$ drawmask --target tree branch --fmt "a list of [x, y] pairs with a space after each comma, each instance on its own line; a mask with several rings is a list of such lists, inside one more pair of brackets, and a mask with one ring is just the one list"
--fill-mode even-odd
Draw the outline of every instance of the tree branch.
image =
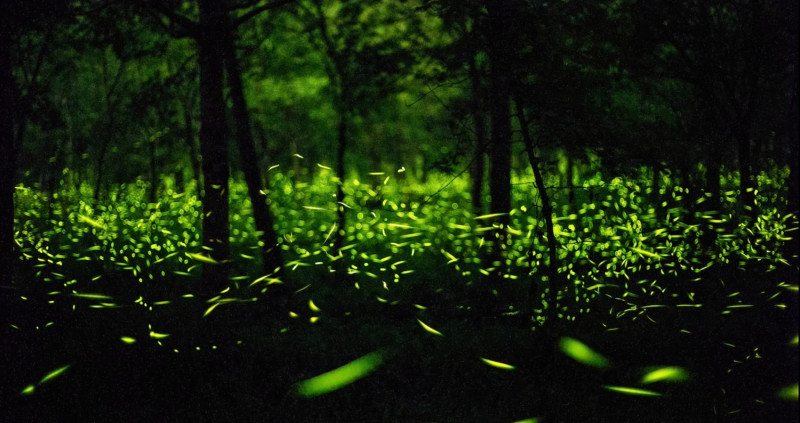
[[246, 13], [240, 16], [233, 20], [233, 27], [236, 27], [249, 20], [261, 13], [265, 11], [275, 9], [288, 4], [292, 3], [296, 0], [275, 0], [275, 1], [261, 5], [252, 9]]
[[[158, 19], [157, 20], [169, 33], [179, 38], [186, 37], [198, 38], [201, 33], [200, 28], [198, 23], [184, 16], [177, 13], [173, 10], [165, 6], [158, 1], [150, 0], [145, 2], [145, 10], [157, 19], [159, 14], [169, 18], [172, 25], [166, 25]], [[181, 27], [176, 29], [175, 24]]]

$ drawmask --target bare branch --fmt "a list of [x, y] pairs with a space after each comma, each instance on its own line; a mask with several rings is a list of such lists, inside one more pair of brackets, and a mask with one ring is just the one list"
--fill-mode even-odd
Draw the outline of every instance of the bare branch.
[[[155, 12], [168, 18], [172, 25], [165, 25], [158, 19], [159, 23], [166, 28], [169, 33], [178, 37], [183, 37], [188, 36], [194, 38], [198, 38], [201, 32], [198, 23], [184, 16], [177, 13], [158, 1], [150, 0], [144, 3], [146, 4], [145, 10], [151, 13]], [[175, 24], [179, 26], [179, 28], [174, 28]]]
[[275, 9], [280, 7], [294, 2], [296, 0], [275, 0], [275, 1], [261, 5], [252, 9], [246, 13], [236, 18], [233, 22], [234, 27], [238, 26], [265, 11]]

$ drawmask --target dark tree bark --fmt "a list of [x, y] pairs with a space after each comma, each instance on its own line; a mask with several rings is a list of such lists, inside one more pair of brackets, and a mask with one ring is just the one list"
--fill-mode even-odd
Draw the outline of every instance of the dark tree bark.
[[225, 120], [225, 103], [223, 95], [225, 40], [229, 31], [227, 0], [199, 0], [200, 33], [196, 41], [198, 45], [200, 70], [200, 103], [201, 117], [200, 140], [204, 181], [203, 188], [203, 226], [202, 243], [216, 264], [203, 263], [203, 295], [212, 296], [227, 286], [229, 269], [227, 264], [230, 257], [229, 230], [229, 200], [228, 183], [229, 175]]
[[255, 229], [259, 234], [259, 238], [263, 243], [261, 253], [263, 270], [265, 274], [279, 273], [283, 265], [274, 225], [273, 217], [267, 201], [266, 192], [262, 184], [258, 165], [254, 139], [252, 134], [249, 113], [243, 89], [241, 70], [237, 57], [233, 40], [234, 30], [231, 30], [230, 36], [226, 38], [226, 65], [228, 85], [231, 91], [234, 118], [241, 163], [251, 202], [255, 221]]
[[751, 144], [749, 128], [746, 121], [740, 121], [734, 124], [734, 136], [737, 148], [737, 154], [740, 177], [739, 183], [740, 197], [739, 196], [740, 205], [746, 210], [746, 214], [756, 215], [757, 211], [754, 202], [754, 197], [752, 177]]
[[157, 197], [157, 192], [159, 181], [159, 176], [157, 170], [157, 160], [156, 155], [158, 138], [154, 136], [149, 142], [148, 148], [149, 150], [149, 160], [150, 184], [148, 194], [148, 201], [151, 203], [156, 203]]
[[[558, 244], [554, 235], [553, 214], [553, 210], [549, 195], [543, 181], [540, 169], [540, 162], [535, 153], [532, 139], [529, 129], [529, 123], [527, 119], [522, 105], [519, 99], [515, 99], [516, 110], [526, 151], [534, 177], [535, 184], [542, 203], [542, 215], [545, 222], [547, 234], [548, 258], [547, 276], [550, 287], [549, 296], [547, 299], [549, 305], [548, 309], [549, 313], [548, 318], [554, 318], [556, 309], [557, 297], [558, 293], [563, 287], [561, 283], [558, 279], [558, 261], [557, 252]], [[533, 292], [533, 288], [529, 288], [529, 293], [528, 304], [532, 303], [530, 296]], [[528, 312], [531, 310], [527, 309], [523, 312]]]
[[336, 206], [337, 214], [337, 229], [334, 235], [334, 255], [338, 255], [339, 251], [342, 246], [346, 232], [346, 208], [344, 204], [345, 195], [343, 189], [343, 185], [345, 181], [345, 154], [348, 142], [347, 131], [347, 127], [348, 115], [346, 110], [339, 110], [339, 120], [337, 128], [337, 161], [336, 174], [338, 179], [336, 197], [337, 202]]
[[483, 191], [485, 168], [486, 132], [486, 123], [484, 117], [484, 110], [480, 100], [481, 98], [481, 80], [475, 57], [469, 62], [469, 75], [471, 83], [471, 105], [474, 124], [476, 145], [472, 165], [471, 164], [472, 188], [471, 196], [473, 211], [477, 216], [483, 214]]
[[489, 61], [489, 106], [491, 125], [489, 153], [490, 164], [489, 187], [491, 200], [489, 207], [490, 213], [497, 214], [494, 221], [498, 226], [492, 232], [492, 242], [487, 258], [492, 271], [484, 281], [484, 291], [489, 297], [482, 302], [485, 314], [493, 314], [498, 306], [506, 306], [511, 299], [512, 290], [504, 276], [506, 272], [504, 260], [507, 238], [507, 229], [511, 207], [511, 133], [510, 110], [512, 67], [512, 34], [509, 27], [514, 16], [511, 5], [513, 0], [493, 0], [485, 2], [488, 13], [488, 31], [487, 35], [489, 43], [488, 53]]
[[203, 182], [201, 166], [201, 160], [197, 150], [193, 121], [190, 100], [186, 100], [183, 104], [184, 116], [184, 140], [189, 150], [191, 166], [198, 193], [202, 194], [202, 184]]
[[[489, 40], [490, 80], [491, 148], [490, 192], [491, 198], [490, 213], [508, 213], [511, 209], [511, 186], [510, 182], [511, 162], [511, 138], [510, 109], [512, 66], [512, 55], [511, 48], [513, 37], [509, 29], [510, 23], [514, 16], [510, 0], [493, 0], [486, 3], [489, 16]], [[510, 219], [505, 215], [498, 220], [505, 226]]]
[[101, 142], [101, 147], [97, 159], [97, 171], [93, 197], [96, 202], [99, 198], [104, 179], [105, 162], [108, 149], [116, 131], [117, 100], [115, 98], [115, 92], [120, 83], [124, 68], [124, 62], [120, 64], [112, 80], [108, 67], [108, 62], [104, 57], [103, 62], [103, 78], [106, 112], [105, 133]]
[[[17, 148], [15, 144], [14, 127], [15, 82], [13, 76], [11, 60], [11, 44], [10, 23], [4, 18], [0, 18], [0, 283], [5, 284], [10, 282], [14, 260], [14, 186], [16, 167]], [[6, 17], [11, 16], [5, 12]]]

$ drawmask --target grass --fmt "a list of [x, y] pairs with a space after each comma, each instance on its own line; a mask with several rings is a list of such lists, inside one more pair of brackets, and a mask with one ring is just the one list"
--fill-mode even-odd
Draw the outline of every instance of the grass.
[[[780, 253], [796, 227], [794, 216], [784, 215], [780, 170], [759, 176], [759, 216], [754, 220], [742, 216], [733, 187], [725, 187], [722, 210], [704, 210], [706, 197], [664, 179], [657, 194], [641, 178], [587, 179], [571, 205], [566, 192], [556, 192], [559, 273], [566, 283], [557, 304], [547, 304], [547, 245], [536, 192], [526, 188], [527, 175], [518, 175], [502, 262], [484, 263], [494, 243], [496, 216], [471, 213], [466, 181], [434, 177], [425, 185], [398, 174], [377, 173], [345, 182], [348, 223], [341, 257], [334, 256], [335, 184], [329, 171], [321, 167], [312, 180], [299, 181], [290, 174], [271, 172], [270, 199], [288, 273], [281, 283], [293, 292], [285, 309], [276, 309], [272, 296], [277, 281], [258, 271], [258, 243], [244, 185], [231, 183], [231, 233], [233, 269], [231, 288], [210, 304], [195, 296], [203, 259], [199, 233], [199, 203], [191, 188], [179, 194], [168, 180], [162, 188], [161, 203], [147, 204], [145, 182], [114, 187], [107, 200], [94, 204], [88, 187], [65, 189], [49, 196], [35, 187], [17, 187], [17, 238], [22, 260], [16, 283], [7, 287], [8, 376], [2, 391], [7, 414], [44, 422], [91, 416], [98, 420], [299, 421], [578, 421], [678, 421], [796, 419], [797, 329], [797, 264]], [[534, 314], [527, 321], [520, 311], [528, 288], [534, 293]], [[502, 306], [496, 314], [477, 313], [487, 300]], [[500, 284], [487, 288], [485, 274], [501, 273]], [[331, 275], [334, 268], [347, 273], [345, 286]], [[547, 321], [549, 307], [556, 307], [556, 321]]]

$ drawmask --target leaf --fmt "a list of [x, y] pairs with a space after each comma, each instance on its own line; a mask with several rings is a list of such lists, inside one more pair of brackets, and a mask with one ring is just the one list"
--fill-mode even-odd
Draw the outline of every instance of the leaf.
[[49, 373], [43, 377], [39, 383], [40, 385], [45, 383], [63, 374], [70, 366], [71, 365], [66, 365], [62, 367], [54, 370]]
[[312, 397], [322, 395], [342, 388], [366, 376], [375, 370], [384, 361], [381, 352], [373, 352], [333, 370], [303, 381], [296, 384], [296, 393], [301, 396], [306, 397]]
[[514, 366], [504, 363], [480, 357], [481, 360], [488, 365], [499, 369], [508, 370], [514, 370], [515, 368]]
[[593, 350], [578, 340], [568, 337], [562, 337], [559, 342], [559, 346], [564, 354], [581, 363], [592, 367], [605, 368], [609, 366], [609, 361], [604, 357]]
[[604, 385], [603, 387], [608, 390], [628, 395], [641, 396], [661, 396], [661, 394], [656, 392], [642, 389], [628, 387], [616, 386], [612, 386]]
[[661, 367], [650, 371], [644, 374], [641, 380], [642, 385], [656, 382], [680, 382], [688, 379], [688, 372], [684, 369], [680, 367], [669, 366], [667, 367]]
[[422, 326], [423, 329], [430, 333], [435, 334], [433, 335], [443, 336], [443, 334], [435, 329], [429, 326], [423, 322], [421, 320], [417, 319], [418, 323]]

